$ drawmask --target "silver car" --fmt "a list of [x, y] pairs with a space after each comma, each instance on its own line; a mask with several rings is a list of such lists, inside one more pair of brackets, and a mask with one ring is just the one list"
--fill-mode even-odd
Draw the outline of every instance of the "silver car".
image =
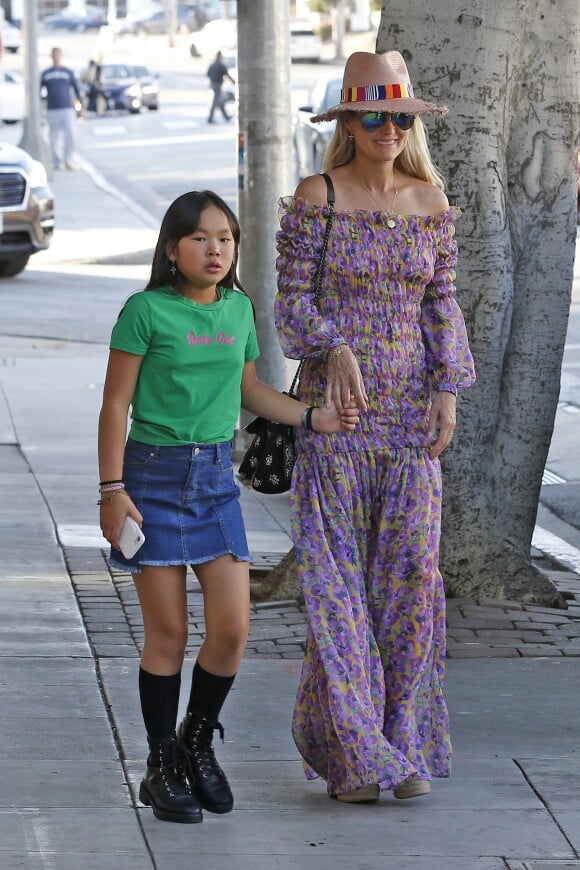
[[49, 246], [54, 228], [54, 202], [44, 166], [23, 150], [15, 146], [0, 144], [0, 278], [12, 277], [23, 270], [32, 254]]
[[298, 109], [294, 126], [294, 138], [297, 173], [300, 179], [321, 171], [325, 152], [335, 129], [335, 121], [312, 123], [310, 117], [318, 114], [339, 103], [342, 85], [342, 73], [338, 75], [326, 76], [318, 79], [311, 90], [307, 105], [302, 106]]

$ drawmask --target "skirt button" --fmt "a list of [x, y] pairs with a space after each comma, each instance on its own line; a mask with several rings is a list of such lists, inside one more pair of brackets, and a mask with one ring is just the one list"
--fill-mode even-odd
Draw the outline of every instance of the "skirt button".
[[194, 455], [198, 455], [200, 452], [200, 448], [198, 447], [197, 446], [194, 450]]

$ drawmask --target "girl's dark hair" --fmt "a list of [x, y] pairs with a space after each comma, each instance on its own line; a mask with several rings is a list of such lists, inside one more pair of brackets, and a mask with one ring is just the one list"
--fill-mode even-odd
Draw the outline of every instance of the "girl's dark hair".
[[167, 253], [167, 248], [175, 247], [182, 238], [195, 232], [199, 226], [202, 213], [207, 207], [214, 205], [226, 215], [234, 241], [234, 255], [231, 268], [220, 284], [227, 288], [236, 287], [245, 293], [239, 281], [236, 271], [238, 259], [240, 236], [240, 225], [234, 213], [223, 199], [211, 190], [187, 192], [176, 199], [169, 207], [162, 221], [159, 235], [152, 263], [151, 274], [145, 290], [153, 290], [163, 286], [175, 284], [177, 276], [171, 276], [170, 263]]

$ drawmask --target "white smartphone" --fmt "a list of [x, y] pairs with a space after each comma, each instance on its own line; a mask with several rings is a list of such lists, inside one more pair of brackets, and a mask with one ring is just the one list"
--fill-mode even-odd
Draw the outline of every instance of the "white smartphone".
[[125, 558], [130, 559], [134, 556], [144, 543], [145, 537], [139, 525], [128, 515], [124, 522], [119, 541], [119, 548]]

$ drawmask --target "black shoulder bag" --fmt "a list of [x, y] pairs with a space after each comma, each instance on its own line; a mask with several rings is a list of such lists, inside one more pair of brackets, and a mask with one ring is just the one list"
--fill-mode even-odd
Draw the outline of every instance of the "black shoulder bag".
[[[294, 426], [271, 421], [258, 416], [246, 426], [245, 430], [254, 437], [239, 467], [238, 473], [241, 478], [250, 482], [253, 489], [264, 494], [273, 494], [284, 493], [290, 489], [292, 474], [296, 456]], [[327, 197], [328, 213], [322, 248], [314, 276], [314, 304], [319, 308], [322, 280], [327, 249], [334, 213], [335, 194], [331, 179], [326, 173], [322, 173], [327, 186]], [[303, 363], [302, 359], [287, 394], [294, 398]]]

